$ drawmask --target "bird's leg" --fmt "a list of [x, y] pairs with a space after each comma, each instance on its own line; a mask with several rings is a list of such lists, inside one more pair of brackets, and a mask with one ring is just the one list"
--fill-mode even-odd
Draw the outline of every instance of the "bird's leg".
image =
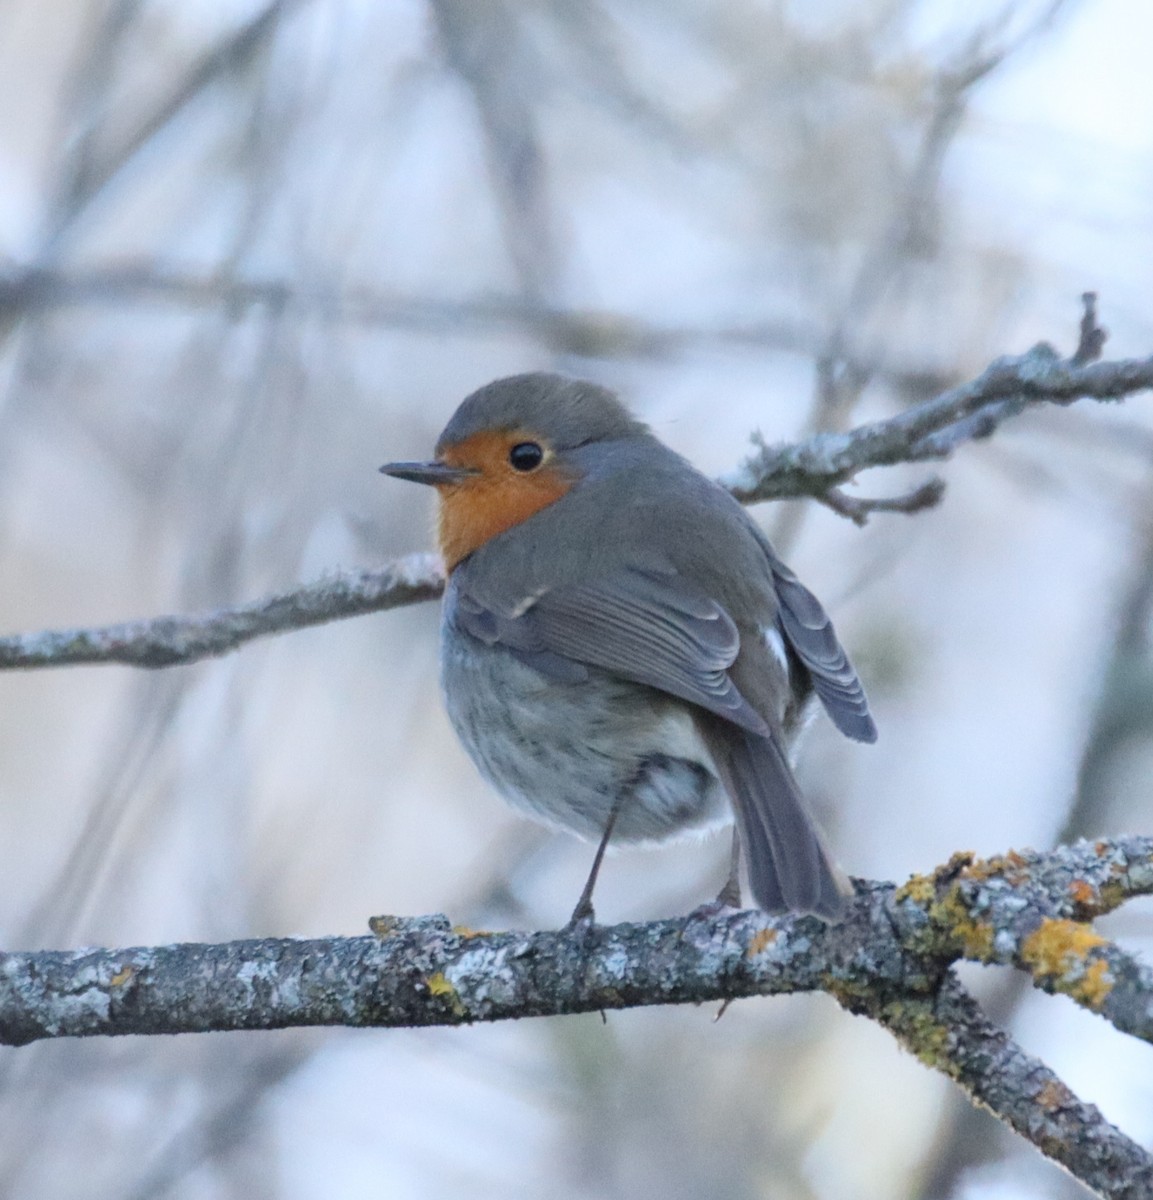
[[718, 916], [727, 909], [733, 910], [741, 908], [741, 890], [739, 877], [740, 857], [740, 837], [738, 827], [734, 825], [731, 848], [729, 874], [723, 886], [715, 899], [701, 904], [692, 910], [685, 919], [685, 926], [694, 921], [701, 920], [710, 920]]
[[[710, 915], [717, 916], [727, 908], [737, 909], [741, 908], [741, 892], [739, 876], [740, 856], [740, 840], [739, 827], [734, 823], [729, 872], [728, 878], [712, 905], [702, 906], [713, 910]], [[728, 997], [723, 1002], [713, 1018], [714, 1023], [721, 1019], [733, 1001], [733, 997]]]
[[725, 883], [715, 899], [718, 909], [728, 908], [739, 909], [741, 905], [741, 889], [739, 876], [740, 858], [740, 836], [738, 827], [734, 823], [731, 850], [729, 873]]
[[595, 922], [595, 914], [592, 902], [592, 897], [603, 859], [625, 796], [625, 790], [621, 789], [610, 809], [603, 834], [594, 857], [590, 873], [571, 916], [565, 927], [567, 931], [585, 922], [591, 924]]

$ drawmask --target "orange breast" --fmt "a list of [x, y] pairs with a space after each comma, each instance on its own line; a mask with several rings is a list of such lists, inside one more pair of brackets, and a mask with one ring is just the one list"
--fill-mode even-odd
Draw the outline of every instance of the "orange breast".
[[438, 541], [448, 571], [489, 540], [526, 520], [566, 494], [574, 483], [570, 475], [548, 463], [532, 473], [517, 473], [508, 463], [508, 448], [526, 437], [506, 432], [494, 433], [485, 432], [445, 450], [441, 458], [451, 465], [472, 467], [480, 473], [460, 483], [439, 488]]

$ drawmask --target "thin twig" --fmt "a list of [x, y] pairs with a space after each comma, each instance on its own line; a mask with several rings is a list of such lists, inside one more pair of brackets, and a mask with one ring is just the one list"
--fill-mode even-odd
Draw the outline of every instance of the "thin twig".
[[269, 0], [268, 4], [194, 64], [169, 93], [131, 129], [115, 149], [98, 162], [89, 157], [82, 172], [68, 182], [64, 198], [66, 202], [56, 216], [56, 225], [46, 238], [41, 257], [48, 261], [56, 243], [98, 196], [104, 193], [180, 114], [213, 83], [232, 72], [240, 70], [257, 54], [275, 32], [281, 21], [301, 0]]
[[866, 524], [870, 515], [879, 512], [914, 514], [935, 506], [941, 501], [945, 491], [945, 482], [938, 477], [933, 477], [913, 490], [903, 495], [887, 498], [867, 498], [851, 496], [840, 488], [832, 488], [816, 498], [831, 510], [861, 526]]
[[[280, 311], [288, 307], [321, 323], [445, 332], [457, 336], [489, 336], [493, 331], [525, 330], [571, 353], [607, 357], [665, 357], [689, 346], [717, 344], [810, 352], [820, 343], [818, 329], [790, 318], [736, 325], [682, 326], [647, 322], [628, 314], [551, 305], [537, 297], [491, 292], [472, 298], [448, 299], [355, 286], [327, 287], [314, 283], [300, 285], [277, 277], [189, 274], [148, 265], [133, 266], [28, 268], [0, 277], [0, 315], [81, 307], [170, 304], [181, 308], [234, 312], [252, 308]], [[902, 372], [871, 361], [869, 368], [901, 381]]]
[[1097, 309], [1097, 293], [1088, 290], [1081, 296], [1084, 312], [1080, 323], [1078, 345], [1070, 361], [1076, 365], [1083, 365], [1100, 360], [1108, 334], [1106, 330], [1098, 324]]
[[395, 561], [375, 571], [337, 571], [314, 583], [251, 603], [196, 616], [168, 616], [96, 628], [49, 631], [0, 638], [0, 667], [9, 669], [106, 663], [155, 668], [187, 664], [227, 653], [255, 638], [301, 629], [339, 619], [393, 608], [437, 597], [443, 589], [443, 578], [437, 558], [428, 554], [416, 554]]
[[822, 434], [800, 444], [771, 446], [754, 437], [759, 450], [722, 480], [742, 503], [806, 495], [820, 498], [864, 469], [947, 457], [962, 444], [990, 436], [1005, 421], [1033, 407], [1049, 404], [1066, 405], [1083, 398], [1110, 400], [1153, 388], [1153, 357], [1078, 365], [1062, 358], [1044, 342], [1023, 355], [998, 359], [975, 379], [889, 419], [861, 426], [844, 434]]

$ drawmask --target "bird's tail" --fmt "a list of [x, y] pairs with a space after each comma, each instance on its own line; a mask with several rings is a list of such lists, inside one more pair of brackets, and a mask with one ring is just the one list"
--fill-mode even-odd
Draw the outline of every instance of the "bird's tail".
[[810, 813], [785, 755], [776, 738], [751, 733], [729, 723], [710, 720], [702, 722], [702, 732], [722, 782], [732, 803], [745, 856], [752, 897], [758, 906], [769, 913], [810, 912], [832, 922], [842, 918], [852, 893], [850, 881], [828, 852], [821, 833]]

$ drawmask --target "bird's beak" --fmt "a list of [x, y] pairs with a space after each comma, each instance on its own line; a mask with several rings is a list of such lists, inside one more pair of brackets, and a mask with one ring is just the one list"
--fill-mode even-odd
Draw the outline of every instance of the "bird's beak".
[[430, 462], [399, 462], [387, 463], [379, 468], [382, 473], [399, 479], [436, 486], [457, 484], [477, 473], [473, 468], [455, 467], [439, 461]]

